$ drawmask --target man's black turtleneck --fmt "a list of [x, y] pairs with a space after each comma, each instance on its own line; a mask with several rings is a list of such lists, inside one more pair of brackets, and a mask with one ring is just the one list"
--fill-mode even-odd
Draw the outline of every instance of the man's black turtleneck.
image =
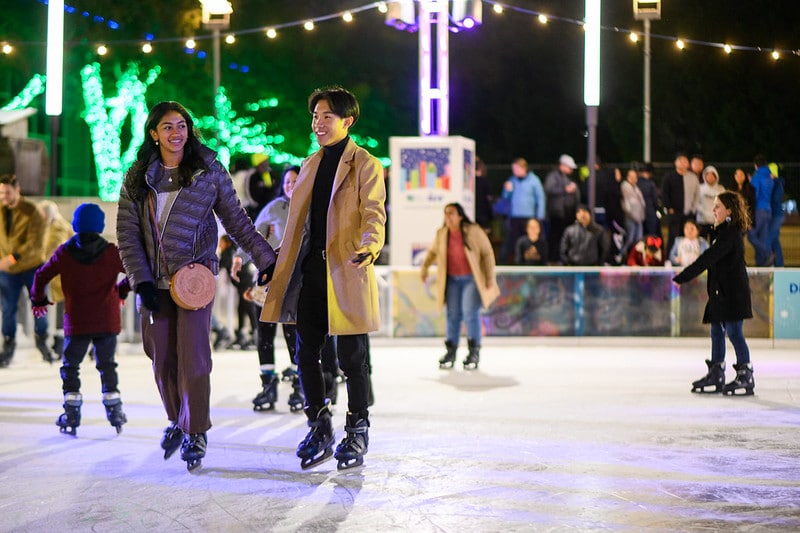
[[333, 184], [337, 168], [345, 147], [350, 139], [347, 135], [343, 140], [333, 145], [323, 147], [323, 156], [316, 175], [312, 195], [310, 221], [310, 241], [312, 250], [325, 250], [326, 244], [326, 235], [327, 213], [331, 197]]

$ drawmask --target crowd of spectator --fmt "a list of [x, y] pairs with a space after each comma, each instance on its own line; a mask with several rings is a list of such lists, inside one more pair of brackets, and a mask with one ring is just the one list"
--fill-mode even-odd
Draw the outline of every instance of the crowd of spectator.
[[[598, 161], [595, 168], [594, 206], [588, 206], [588, 169], [578, 167], [571, 155], [563, 154], [542, 180], [522, 157], [514, 159], [511, 164], [511, 175], [504, 181], [500, 194], [492, 198], [489, 190], [485, 164], [480, 163], [481, 189], [476, 191], [476, 219], [499, 247], [498, 263], [504, 265], [664, 265], [686, 264], [686, 258], [692, 255], [689, 247], [699, 255], [709, 244], [714, 223], [713, 208], [715, 198], [726, 190], [719, 170], [698, 154], [690, 156], [683, 152], [676, 154], [672, 167], [661, 175], [657, 184], [653, 164], [636, 162], [622, 168], [605, 165]], [[753, 168], [736, 168], [730, 178], [731, 188], [743, 196], [752, 222], [747, 238], [755, 251], [755, 266], [784, 266], [780, 241], [780, 229], [784, 219], [784, 182], [777, 165], [758, 153], [753, 159]]]

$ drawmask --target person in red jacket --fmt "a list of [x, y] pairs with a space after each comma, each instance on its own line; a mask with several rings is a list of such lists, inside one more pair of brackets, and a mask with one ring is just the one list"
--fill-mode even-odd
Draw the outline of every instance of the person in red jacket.
[[118, 283], [118, 277], [124, 270], [117, 246], [107, 241], [100, 235], [105, 225], [105, 214], [97, 204], [85, 203], [78, 206], [74, 212], [72, 225], [76, 235], [57, 248], [50, 259], [35, 272], [31, 294], [34, 317], [44, 316], [50, 303], [45, 291], [52, 279], [60, 274], [65, 301], [64, 329], [65, 337], [61, 372], [65, 411], [56, 422], [63, 432], [74, 436], [80, 423], [80, 410], [82, 403], [80, 388], [79, 367], [90, 345], [93, 344], [96, 367], [100, 374], [104, 404], [108, 420], [118, 433], [127, 419], [122, 409], [115, 358], [117, 336], [121, 330], [121, 299], [125, 298], [130, 290], [126, 278]]

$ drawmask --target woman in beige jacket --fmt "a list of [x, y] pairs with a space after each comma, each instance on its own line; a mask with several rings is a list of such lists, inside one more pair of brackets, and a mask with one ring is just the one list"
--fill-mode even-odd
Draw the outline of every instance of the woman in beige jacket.
[[449, 203], [444, 210], [444, 224], [437, 232], [435, 239], [424, 260], [421, 272], [423, 282], [427, 281], [429, 265], [437, 263], [436, 300], [440, 309], [446, 305], [447, 313], [446, 340], [446, 354], [439, 360], [440, 368], [453, 368], [462, 322], [466, 327], [469, 353], [463, 363], [464, 369], [478, 369], [481, 340], [480, 306], [488, 308], [499, 295], [495, 274], [495, 258], [491, 243], [480, 226], [471, 222], [460, 203]]

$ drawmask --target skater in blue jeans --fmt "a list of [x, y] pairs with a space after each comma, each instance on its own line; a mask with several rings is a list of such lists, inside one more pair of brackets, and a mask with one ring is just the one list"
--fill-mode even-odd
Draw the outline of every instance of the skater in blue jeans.
[[437, 232], [434, 242], [428, 252], [422, 265], [421, 276], [423, 282], [427, 281], [429, 268], [434, 262], [437, 266], [436, 288], [435, 293], [439, 308], [446, 306], [447, 321], [445, 347], [446, 352], [439, 362], [440, 368], [452, 368], [455, 361], [462, 321], [466, 328], [468, 348], [468, 354], [463, 363], [465, 369], [477, 369], [480, 357], [481, 335], [480, 306], [489, 307], [499, 294], [495, 276], [495, 259], [491, 243], [481, 227], [471, 222], [460, 203], [449, 203], [444, 210], [444, 224]]
[[[752, 318], [750, 290], [745, 262], [743, 237], [750, 225], [750, 218], [744, 198], [736, 192], [726, 191], [715, 197], [713, 209], [715, 223], [711, 233], [712, 245], [672, 280], [679, 284], [689, 281], [707, 270], [707, 287], [708, 299], [703, 318], [703, 323], [709, 323], [712, 346], [711, 359], [706, 361], [709, 374], [692, 383], [692, 392], [752, 395], [754, 390], [753, 370], [748, 346], [743, 331], [743, 319]], [[725, 338], [726, 334], [733, 345], [738, 363], [733, 365], [736, 371], [736, 378], [725, 385]]]

